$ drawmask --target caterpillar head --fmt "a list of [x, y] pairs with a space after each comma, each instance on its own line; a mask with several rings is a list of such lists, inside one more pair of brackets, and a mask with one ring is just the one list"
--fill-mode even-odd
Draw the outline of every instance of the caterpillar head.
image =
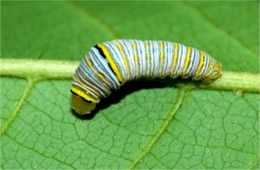
[[207, 82], [205, 83], [211, 82], [216, 79], [220, 77], [222, 74], [221, 68], [221, 64], [218, 62], [214, 60], [212, 60], [208, 69], [206, 73], [204, 79], [203, 77], [203, 82]]
[[71, 91], [72, 92], [71, 99], [71, 103], [72, 107], [77, 113], [81, 115], [90, 114], [95, 108], [97, 103], [99, 103], [99, 100], [98, 100], [82, 91], [82, 90], [76, 88], [72, 86]]

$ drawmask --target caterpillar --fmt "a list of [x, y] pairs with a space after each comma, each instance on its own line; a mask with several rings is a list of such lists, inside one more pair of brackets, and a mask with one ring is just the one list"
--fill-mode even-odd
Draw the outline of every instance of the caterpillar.
[[73, 79], [71, 89], [71, 104], [73, 109], [79, 114], [87, 114], [93, 111], [102, 98], [105, 98], [111, 94], [111, 90], [118, 90], [126, 81], [137, 79], [141, 77], [148, 78], [166, 78], [164, 77], [176, 78], [180, 76], [182, 78], [191, 78], [194, 80], [201, 80], [205, 82], [209, 82], [221, 76], [221, 65], [207, 53], [197, 49], [173, 42], [148, 40], [144, 41], [138, 40], [129, 40], [121, 39], [102, 43], [100, 43], [91, 48], [89, 52], [85, 56], [76, 70]]

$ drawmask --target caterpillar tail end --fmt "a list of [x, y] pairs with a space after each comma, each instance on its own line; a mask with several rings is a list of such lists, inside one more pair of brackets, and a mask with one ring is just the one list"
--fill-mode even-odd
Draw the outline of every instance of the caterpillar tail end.
[[222, 76], [222, 70], [221, 66], [222, 67], [220, 63], [216, 62], [217, 63], [214, 63], [213, 67], [209, 74], [207, 74], [205, 78], [204, 78], [201, 80], [205, 83], [210, 83], [214, 81], [220, 77]]
[[89, 114], [95, 109], [97, 103], [92, 103], [94, 102], [84, 100], [83, 98], [77, 95], [73, 94], [71, 96], [71, 105], [74, 110], [80, 115], [84, 115]]

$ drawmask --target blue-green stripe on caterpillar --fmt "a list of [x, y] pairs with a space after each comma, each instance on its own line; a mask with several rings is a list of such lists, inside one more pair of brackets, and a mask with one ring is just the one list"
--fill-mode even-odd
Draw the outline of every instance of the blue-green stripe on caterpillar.
[[149, 78], [163, 78], [167, 77], [174, 78], [180, 77], [185, 78], [191, 78], [194, 80], [201, 80], [205, 82], [209, 82], [221, 76], [221, 64], [214, 59], [208, 54], [200, 50], [177, 43], [165, 41], [159, 41], [149, 40], [145, 41], [137, 40], [129, 40], [121, 39], [97, 44], [96, 46], [92, 47], [83, 59], [73, 75], [73, 80], [71, 90], [72, 94], [71, 99], [72, 108], [79, 114], [87, 114], [93, 111], [102, 98], [106, 98], [111, 94], [111, 90], [118, 90], [122, 85], [128, 81], [140, 78], [140, 77]]

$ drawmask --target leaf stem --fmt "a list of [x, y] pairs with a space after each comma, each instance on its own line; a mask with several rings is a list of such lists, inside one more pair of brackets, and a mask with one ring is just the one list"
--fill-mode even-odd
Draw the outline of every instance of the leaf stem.
[[[0, 76], [11, 76], [25, 78], [31, 78], [54, 79], [71, 79], [73, 74], [75, 70], [79, 64], [79, 62], [71, 61], [44, 60], [20, 59], [0, 59]], [[260, 74], [243, 72], [234, 72], [224, 71], [221, 77], [215, 81], [209, 84], [204, 84], [202, 83], [198, 86], [201, 88], [207, 88], [229, 90], [239, 90], [247, 92], [255, 92], [260, 93]]]

